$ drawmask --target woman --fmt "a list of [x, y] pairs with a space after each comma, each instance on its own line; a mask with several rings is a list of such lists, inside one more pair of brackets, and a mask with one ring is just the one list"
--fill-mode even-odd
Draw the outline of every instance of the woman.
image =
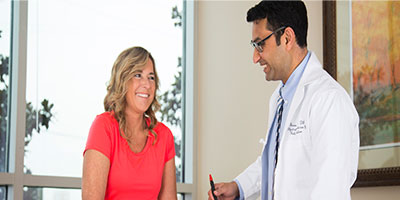
[[155, 68], [154, 59], [148, 51], [141, 47], [132, 47], [122, 52], [118, 57], [113, 66], [110, 82], [107, 88], [107, 94], [104, 101], [105, 112], [97, 116], [92, 125], [89, 134], [84, 154], [82, 185], [82, 200], [103, 199], [138, 199], [142, 200], [167, 199], [177, 199], [176, 186], [175, 164], [174, 159], [175, 154], [173, 134], [164, 124], [156, 121], [155, 113], [160, 107], [155, 97], [159, 84], [159, 80]]

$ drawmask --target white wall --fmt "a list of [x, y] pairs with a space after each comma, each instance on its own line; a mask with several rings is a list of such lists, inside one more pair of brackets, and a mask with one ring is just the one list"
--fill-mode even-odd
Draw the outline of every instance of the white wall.
[[[277, 82], [266, 82], [262, 68], [252, 63], [252, 56], [253, 50], [249, 43], [251, 39], [251, 24], [246, 22], [246, 12], [259, 1], [197, 1], [197, 32], [198, 36], [197, 61], [197, 106], [198, 148], [197, 171], [197, 200], [207, 199], [207, 193], [209, 189], [208, 174], [211, 173], [216, 181], [230, 181], [254, 161], [261, 152], [262, 146], [258, 141], [265, 136], [267, 125], [268, 102], [271, 94], [277, 85]], [[309, 17], [308, 46], [322, 62], [323, 49], [322, 44], [322, 3], [317, 1], [306, 1]], [[353, 200], [367, 200], [371, 199], [389, 200], [400, 199], [400, 187], [378, 187], [376, 188], [358, 188], [352, 190]]]
[[230, 181], [256, 159], [263, 146], [257, 142], [265, 135], [267, 116], [267, 103], [271, 94], [277, 83], [265, 83], [264, 74], [261, 67], [254, 65], [251, 58], [253, 50], [250, 45], [251, 35], [251, 25], [246, 22], [246, 12], [255, 2], [200, 1], [198, 5], [198, 69], [198, 161], [198, 195], [198, 199], [207, 199], [206, 194], [209, 188], [208, 174], [211, 173], [216, 181]]

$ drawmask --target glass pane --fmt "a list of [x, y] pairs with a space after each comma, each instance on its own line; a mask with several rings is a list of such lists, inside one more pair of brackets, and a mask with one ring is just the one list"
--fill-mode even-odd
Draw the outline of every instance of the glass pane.
[[4, 186], [0, 186], [0, 200], [6, 200], [6, 187]]
[[49, 188], [29, 187], [24, 187], [24, 195], [23, 199], [26, 200], [56, 200], [54, 199], [61, 200], [72, 200], [81, 199], [81, 190], [79, 189], [67, 189]]
[[171, 130], [174, 135], [176, 155], [175, 157], [176, 175], [177, 182], [183, 182], [183, 164], [184, 160], [183, 151], [183, 117], [182, 110], [183, 96], [182, 92], [183, 76], [182, 70], [183, 66], [182, 51], [182, 47], [183, 12], [182, 7], [183, 1], [174, 1], [170, 7], [166, 6], [166, 10], [170, 9], [172, 13], [172, 17], [173, 23], [170, 24], [177, 29], [175, 33], [177, 37], [174, 43], [179, 44], [179, 51], [170, 56], [176, 56], [176, 63], [166, 66], [158, 64], [157, 67], [157, 71], [164, 76], [160, 76], [161, 86], [158, 98], [161, 105], [161, 109], [157, 114], [158, 119], [167, 125]]
[[0, 1], [0, 172], [5, 172], [7, 164], [7, 146], [8, 140], [7, 136], [8, 124], [8, 111], [9, 105], [8, 106], [9, 83], [9, 67], [10, 45], [10, 32], [11, 1]]
[[[177, 152], [176, 162], [179, 180], [181, 180], [181, 142], [182, 136], [181, 125], [182, 113], [180, 105], [182, 95], [180, 91], [180, 72], [182, 68], [180, 62], [182, 55], [182, 28], [179, 24], [182, 5], [182, 1], [109, 1], [87, 0], [83, 1], [75, 0], [63, 1], [43, 0], [37, 1], [29, 0], [28, 31], [27, 101], [27, 120], [25, 164], [25, 172], [40, 175], [81, 176], [82, 162], [82, 155], [90, 126], [96, 115], [104, 112], [103, 101], [106, 94], [106, 84], [109, 79], [113, 63], [121, 51], [132, 46], [142, 46], [149, 50], [155, 59], [157, 70], [161, 80], [159, 95], [167, 98], [160, 103], [173, 101], [174, 113], [159, 114], [158, 119], [168, 125], [173, 132], [176, 140]], [[172, 9], [177, 6], [176, 12]]]

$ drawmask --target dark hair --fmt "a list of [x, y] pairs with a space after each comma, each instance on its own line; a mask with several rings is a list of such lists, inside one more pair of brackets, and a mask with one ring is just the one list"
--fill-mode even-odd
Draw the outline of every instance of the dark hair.
[[[247, 22], [251, 22], [262, 19], [267, 18], [267, 30], [273, 31], [283, 26], [290, 27], [294, 30], [296, 37], [297, 44], [302, 48], [307, 46], [307, 34], [308, 26], [307, 11], [304, 2], [296, 0], [288, 1], [266, 1], [264, 0], [248, 10], [247, 15]], [[282, 31], [278, 31], [276, 34], [276, 41], [277, 45], [280, 45], [280, 38], [282, 34]]]

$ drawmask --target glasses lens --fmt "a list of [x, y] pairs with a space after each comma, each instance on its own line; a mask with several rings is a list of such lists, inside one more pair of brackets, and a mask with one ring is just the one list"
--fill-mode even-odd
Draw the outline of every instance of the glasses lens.
[[261, 45], [257, 44], [257, 45], [256, 49], [260, 52], [264, 51], [263, 50]]
[[251, 42], [251, 44], [257, 51], [262, 52], [262, 48], [259, 44], [255, 42]]

